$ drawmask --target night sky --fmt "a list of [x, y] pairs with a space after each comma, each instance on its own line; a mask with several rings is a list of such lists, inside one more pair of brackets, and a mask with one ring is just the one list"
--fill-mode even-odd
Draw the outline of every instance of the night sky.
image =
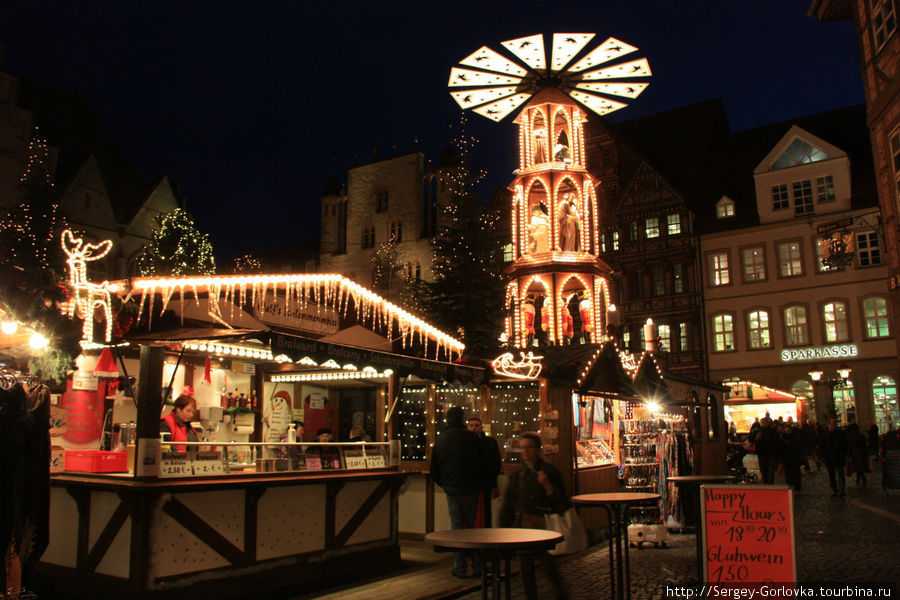
[[[823, 23], [805, 15], [811, 0], [592, 0], [584, 2], [474, 2], [309, 1], [53, 2], [9, 0], [0, 3], [0, 39], [6, 46], [4, 69], [83, 96], [147, 182], [165, 173], [180, 184], [200, 229], [210, 232], [219, 260], [318, 238], [319, 197], [332, 173], [344, 183], [355, 154], [368, 163], [376, 146], [384, 159], [395, 143], [400, 154], [411, 151], [414, 136], [429, 158], [437, 160], [460, 113], [446, 87], [450, 68], [484, 44], [501, 51], [500, 41], [539, 33], [570, 32], [598, 34], [589, 49], [610, 35], [638, 47], [653, 69], [648, 90], [609, 120], [625, 120], [722, 96], [734, 131], [863, 102], [856, 36], [851, 22]], [[481, 140], [478, 160], [490, 171], [483, 194], [509, 182], [516, 160], [515, 128], [510, 118], [498, 124], [472, 113], [468, 131]]]

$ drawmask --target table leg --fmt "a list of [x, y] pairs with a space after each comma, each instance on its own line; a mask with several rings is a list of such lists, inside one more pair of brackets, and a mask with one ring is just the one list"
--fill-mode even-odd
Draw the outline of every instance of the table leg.
[[[623, 550], [627, 557], [627, 534], [623, 540], [623, 525], [622, 516], [618, 507], [613, 507], [615, 515], [616, 525], [616, 561], [618, 566], [617, 570], [618, 598], [624, 600], [627, 592], [624, 586], [625, 584], [623, 568]], [[623, 549], [623, 543], [626, 544], [625, 548]]]
[[487, 600], [488, 597], [487, 592], [489, 583], [488, 582], [489, 552], [485, 550], [480, 551], [482, 560], [481, 590], [481, 600]]
[[616, 598], [616, 577], [614, 543], [615, 531], [613, 512], [605, 503], [602, 507], [606, 510], [608, 519], [608, 534], [609, 556], [609, 562], [610, 564], [609, 573], [611, 593], [611, 598]]
[[506, 596], [507, 600], [512, 600], [511, 590], [511, 586], [510, 567], [511, 557], [510, 553], [506, 553], [504, 560], [504, 568], [505, 584]]
[[624, 572], [625, 598], [629, 600], [631, 599], [630, 588], [630, 559], [628, 533], [628, 525], [629, 521], [628, 514], [629, 507], [625, 504], [622, 508], [622, 513], [621, 517], [622, 521], [622, 530], [624, 538], [624, 553], [625, 557]]
[[495, 550], [492, 555], [491, 575], [493, 579], [493, 598], [496, 600], [502, 600], [501, 592], [500, 569], [500, 550]]

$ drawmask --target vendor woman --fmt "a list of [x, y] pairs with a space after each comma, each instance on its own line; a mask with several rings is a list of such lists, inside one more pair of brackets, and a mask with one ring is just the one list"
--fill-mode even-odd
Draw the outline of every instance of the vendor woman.
[[[199, 441], [191, 423], [197, 413], [197, 404], [193, 395], [182, 393], [175, 401], [172, 411], [162, 418], [160, 424], [160, 433], [170, 433], [169, 439], [172, 442], [194, 442]], [[173, 445], [174, 450], [180, 452], [186, 451], [186, 445]]]

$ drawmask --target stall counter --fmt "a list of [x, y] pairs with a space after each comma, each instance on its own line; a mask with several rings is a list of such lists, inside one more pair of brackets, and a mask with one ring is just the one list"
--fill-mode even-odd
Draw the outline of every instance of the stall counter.
[[38, 567], [42, 583], [38, 593], [49, 597], [122, 598], [194, 598], [198, 597], [238, 598], [281, 593], [305, 593], [338, 581], [374, 576], [400, 568], [398, 529], [398, 494], [407, 474], [392, 470], [372, 470], [360, 473], [269, 473], [251, 476], [142, 481], [114, 476], [66, 473], [51, 477], [50, 544]]

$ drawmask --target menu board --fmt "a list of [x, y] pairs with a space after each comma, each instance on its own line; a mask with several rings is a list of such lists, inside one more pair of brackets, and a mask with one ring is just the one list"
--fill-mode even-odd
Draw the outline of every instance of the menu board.
[[787, 485], [716, 485], [701, 486], [701, 517], [704, 545], [703, 568], [705, 581], [714, 584], [745, 582], [796, 582], [796, 569], [793, 514], [793, 493]]

